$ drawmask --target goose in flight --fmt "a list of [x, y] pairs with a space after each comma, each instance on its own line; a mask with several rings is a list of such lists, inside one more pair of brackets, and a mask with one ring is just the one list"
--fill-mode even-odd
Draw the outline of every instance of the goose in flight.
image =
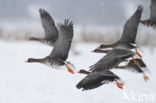
[[110, 45], [107, 45], [103, 44], [99, 46], [99, 47], [92, 51], [94, 52], [98, 52], [96, 51], [101, 52], [97, 49], [113, 48], [123, 48], [130, 49], [134, 49], [136, 50], [136, 54], [141, 58], [143, 57], [141, 55], [137, 50], [138, 45], [135, 44], [135, 41], [137, 33], [138, 27], [142, 13], [143, 9], [142, 5], [139, 5], [137, 9], [133, 15], [128, 19], [124, 26], [124, 29], [121, 37], [120, 40], [117, 41], [117, 42]]
[[[122, 89], [123, 87], [123, 83], [119, 83], [118, 80], [120, 80], [120, 78], [111, 72], [108, 70], [110, 70], [117, 66], [122, 62], [129, 58], [134, 56], [135, 54], [135, 53], [127, 49], [116, 48], [111, 50], [107, 53], [107, 55], [102, 58], [96, 63], [94, 65], [90, 66], [90, 68], [89, 72], [88, 72], [84, 70], [80, 70], [79, 73], [89, 74], [77, 84], [77, 88], [83, 88], [84, 90], [91, 89], [101, 86], [103, 83], [104, 85], [107, 80], [107, 82], [110, 81], [108, 82], [112, 81], [111, 82], [115, 81], [118, 87]], [[135, 62], [134, 60], [133, 62]]]
[[111, 50], [105, 55], [105, 56], [101, 58], [98, 62], [91, 66], [89, 67], [91, 68], [90, 71], [98, 71], [109, 70], [117, 66], [122, 62], [127, 61], [126, 59], [130, 58], [131, 57], [133, 61], [136, 65], [140, 66], [140, 64], [135, 60], [133, 56], [136, 55], [135, 53], [127, 49], [116, 48]]
[[[118, 66], [114, 68], [121, 69], [125, 69], [135, 72], [144, 74], [143, 75], [143, 77], [145, 81], [149, 80], [149, 77], [144, 73], [147, 71], [149, 71], [146, 65], [142, 59], [135, 59], [135, 61], [137, 61], [140, 65], [140, 67], [136, 65], [133, 61], [134, 60], [130, 60], [127, 65], [122, 66]], [[143, 68], [144, 68], [144, 69], [143, 70]]]
[[30, 37], [29, 40], [36, 41], [38, 41], [45, 44], [50, 46], [54, 46], [54, 44], [57, 40], [59, 35], [58, 34], [58, 30], [56, 26], [55, 27], [55, 23], [53, 19], [49, 13], [43, 9], [39, 9], [39, 11], [41, 19], [42, 26], [44, 30], [45, 34], [44, 38], [42, 38]]
[[85, 70], [80, 70], [79, 73], [86, 74], [87, 74], [87, 76], [79, 82], [76, 86], [78, 89], [88, 90], [94, 89], [103, 85], [104, 84], [111, 83], [109, 82], [114, 82], [116, 83], [118, 88], [123, 89], [123, 83], [121, 81], [120, 77], [119, 77], [112, 72], [111, 71], [107, 71], [97, 72], [99, 71], [95, 72], [89, 72]]
[[148, 26], [152, 26], [150, 27], [156, 28], [156, 0], [151, 0], [150, 11], [150, 15], [149, 19], [145, 20], [141, 20], [140, 22], [145, 25]]
[[68, 19], [64, 21], [64, 24], [58, 24], [58, 32], [59, 36], [55, 43], [53, 47], [53, 49], [50, 55], [44, 58], [40, 59], [38, 59], [30, 58], [26, 61], [30, 63], [32, 62], [36, 62], [44, 64], [54, 68], [54, 67], [58, 68], [56, 67], [65, 65], [67, 69], [70, 73], [74, 74], [74, 71], [67, 65], [71, 64], [65, 60], [68, 58], [68, 54], [70, 49], [73, 37], [73, 25], [72, 21], [69, 21]]

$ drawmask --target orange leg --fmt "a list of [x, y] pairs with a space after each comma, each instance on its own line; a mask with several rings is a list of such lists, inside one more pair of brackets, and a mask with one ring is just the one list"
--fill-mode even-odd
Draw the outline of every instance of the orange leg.
[[135, 60], [133, 56], [132, 55], [132, 59], [134, 63], [138, 66], [140, 66], [140, 64]]
[[65, 65], [68, 71], [69, 72], [73, 74], [75, 74], [73, 70], [66, 64]]
[[116, 83], [118, 88], [123, 89], [123, 85], [125, 84], [121, 83], [119, 83], [116, 79], [115, 81]]
[[149, 80], [149, 77], [144, 73], [143, 72], [143, 77], [145, 81]]
[[137, 50], [137, 48], [135, 48], [136, 53], [141, 59], [142, 57], [142, 56]]

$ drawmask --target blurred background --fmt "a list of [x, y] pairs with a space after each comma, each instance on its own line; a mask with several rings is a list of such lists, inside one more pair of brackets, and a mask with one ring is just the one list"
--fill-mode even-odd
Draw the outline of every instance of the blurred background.
[[[79, 0], [75, 1], [71, 0], [46, 0], [42, 1], [34, 0], [0, 0], [0, 14], [1, 12], [0, 21], [0, 37], [1, 39], [16, 40], [20, 40], [25, 39], [26, 36], [35, 35], [43, 35], [43, 29], [41, 25], [40, 19], [39, 12], [38, 13], [39, 8], [43, 8], [49, 12], [52, 16], [54, 19], [56, 23], [62, 22], [67, 18], [71, 19], [74, 23], [75, 35], [74, 41], [94, 42], [107, 42], [105, 43], [115, 42], [115, 40], [119, 39], [122, 33], [123, 29], [123, 27], [125, 23], [135, 11], [140, 4], [144, 6], [144, 10], [143, 12], [142, 19], [146, 19], [149, 18], [150, 14], [150, 0], [119, 0], [117, 3], [116, 0]], [[155, 39], [154, 31], [152, 28], [148, 28], [140, 24], [138, 32], [137, 41], [139, 44], [146, 45], [155, 46], [155, 41], [150, 39]]]
[[[156, 77], [155, 75], [156, 71], [155, 67], [156, 57], [155, 49], [156, 43], [156, 29], [149, 28], [141, 24], [139, 25], [136, 43], [140, 45], [143, 50], [141, 53], [143, 55], [143, 59], [146, 63], [152, 74], [148, 74], [150, 79], [148, 82], [144, 82], [142, 75], [127, 71], [117, 70], [113, 70], [113, 72], [121, 77], [126, 82], [125, 85], [124, 90], [120, 90], [113, 84], [104, 85], [99, 88], [89, 91], [83, 91], [79, 90], [74, 86], [86, 75], [78, 75], [80, 74], [73, 75], [69, 74], [66, 70], [62, 71], [54, 70], [44, 65], [35, 63], [31, 64], [23, 63], [28, 57], [41, 58], [47, 56], [51, 51], [51, 47], [35, 42], [31, 42], [26, 39], [31, 36], [41, 37], [44, 36], [44, 31], [42, 27], [38, 9], [42, 8], [48, 11], [54, 19], [56, 23], [64, 22], [64, 19], [71, 19], [74, 23], [74, 34], [73, 45], [68, 60], [73, 62], [77, 70], [84, 68], [87, 70], [89, 66], [97, 62], [104, 54], [97, 54], [90, 52], [94, 49], [101, 43], [110, 44], [117, 41], [122, 34], [124, 24], [132, 15], [140, 4], [144, 6], [142, 19], [148, 19], [150, 15], [150, 0], [0, 0], [0, 58], [1, 56], [0, 65], [0, 103], [74, 103], [84, 103], [88, 102], [93, 103], [102, 103], [106, 102], [111, 103], [132, 103], [155, 103], [156, 88]], [[129, 99], [125, 99], [123, 94], [127, 93]], [[136, 99], [133, 99], [133, 95], [137, 95]], [[143, 94], [144, 98], [140, 99], [141, 97]]]

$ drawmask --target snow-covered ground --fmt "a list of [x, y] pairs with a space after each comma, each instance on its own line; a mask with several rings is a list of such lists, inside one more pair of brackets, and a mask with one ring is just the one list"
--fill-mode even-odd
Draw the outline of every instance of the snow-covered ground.
[[[151, 79], [147, 82], [144, 81], [141, 74], [133, 73], [129, 71], [119, 70], [113, 70], [113, 72], [122, 78], [122, 80], [126, 83], [123, 90], [117, 88], [114, 83], [104, 85], [96, 89], [88, 91], [81, 91], [74, 86], [86, 75], [79, 74], [71, 75], [66, 69], [62, 70], [55, 70], [48, 67], [42, 64], [34, 63], [29, 64], [24, 62], [27, 58], [31, 57], [38, 58], [47, 56], [51, 52], [51, 48], [42, 44], [34, 42], [12, 42], [0, 41], [0, 99], [0, 103], [156, 103], [156, 89], [154, 89], [156, 86], [156, 51], [151, 53], [148, 48], [143, 48], [144, 50], [143, 58], [151, 72], [151, 74], [147, 74]], [[104, 54], [96, 54], [90, 52], [99, 44], [89, 44], [81, 43], [77, 45], [76, 49], [81, 52], [80, 55], [75, 55], [71, 52], [69, 56], [68, 60], [75, 64], [77, 70], [82, 69], [88, 69], [88, 67], [98, 61]]]

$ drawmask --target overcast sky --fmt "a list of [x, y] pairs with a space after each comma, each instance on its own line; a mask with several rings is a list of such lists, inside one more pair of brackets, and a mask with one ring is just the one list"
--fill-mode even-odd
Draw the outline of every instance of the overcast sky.
[[28, 21], [30, 20], [36, 22], [40, 21], [40, 19], [38, 11], [39, 8], [43, 8], [49, 12], [55, 20], [59, 21], [63, 21], [66, 17], [74, 21], [74, 23], [81, 25], [120, 25], [124, 22], [134, 13], [140, 3], [144, 6], [143, 18], [148, 18], [149, 16], [149, 12], [150, 0], [0, 0], [0, 22], [15, 22]]

